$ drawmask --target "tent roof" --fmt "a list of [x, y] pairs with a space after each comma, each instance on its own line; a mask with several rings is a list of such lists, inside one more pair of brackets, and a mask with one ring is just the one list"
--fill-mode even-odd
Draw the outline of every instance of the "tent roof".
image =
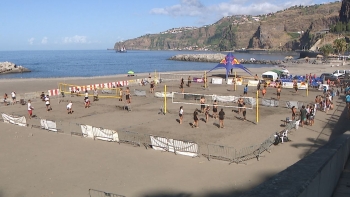
[[277, 73], [279, 75], [283, 74], [283, 71], [277, 70], [278, 69], [274, 69], [270, 71]]
[[262, 73], [262, 75], [277, 75], [277, 73], [272, 71], [269, 71]]

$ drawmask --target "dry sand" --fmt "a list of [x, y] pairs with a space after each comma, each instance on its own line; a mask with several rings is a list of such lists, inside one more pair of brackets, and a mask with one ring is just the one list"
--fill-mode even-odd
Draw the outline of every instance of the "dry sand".
[[[158, 115], [159, 109], [163, 104], [163, 100], [148, 93], [149, 86], [132, 88], [147, 90], [147, 97], [132, 96], [131, 113], [119, 109], [124, 104], [116, 99], [101, 99], [86, 110], [83, 106], [83, 97], [65, 97], [63, 102], [59, 103], [57, 99], [52, 99], [53, 112], [46, 112], [44, 103], [37, 100], [33, 102], [35, 118], [27, 121], [31, 125], [39, 125], [39, 117], [57, 121], [58, 127], [62, 126], [65, 134], [58, 134], [34, 128], [27, 128], [1, 123], [0, 142], [0, 196], [88, 196], [89, 188], [130, 196], [237, 196], [291, 165], [349, 128], [349, 124], [343, 116], [344, 103], [341, 98], [335, 98], [335, 109], [326, 114], [322, 112], [317, 113], [314, 126], [301, 128], [290, 135], [292, 141], [274, 147], [271, 153], [265, 153], [261, 161], [250, 160], [243, 166], [215, 160], [209, 161], [204, 157], [192, 158], [141, 148], [136, 148], [129, 145], [97, 141], [69, 136], [70, 132], [78, 129], [75, 123], [86, 124], [121, 131], [125, 130], [197, 142], [200, 146], [202, 153], [206, 153], [205, 145], [210, 143], [240, 148], [259, 143], [275, 132], [284, 129], [281, 125], [286, 117], [290, 117], [290, 110], [284, 107], [284, 101], [294, 100], [312, 103], [316, 95], [322, 93], [317, 90], [310, 90], [307, 97], [304, 89], [296, 93], [289, 89], [282, 90], [280, 107], [260, 107], [259, 123], [255, 125], [256, 119], [255, 110], [247, 110], [247, 122], [240, 121], [238, 114], [226, 108], [225, 129], [217, 129], [218, 120], [210, 119], [208, 123], [200, 120], [198, 129], [191, 128], [192, 112], [200, 106], [184, 105], [184, 124], [180, 125], [176, 121], [180, 104], [173, 104], [169, 101], [167, 107], [169, 112], [165, 115]], [[19, 94], [26, 92], [43, 91], [56, 88], [58, 83], [63, 82], [72, 84], [83, 85], [129, 79], [121, 75], [115, 76], [87, 78], [43, 79], [12, 79], [0, 80], [0, 91], [9, 93], [14, 90]], [[348, 66], [333, 68], [328, 64], [321, 65], [305, 64], [290, 64], [286, 67], [293, 75], [298, 74], [331, 72], [343, 68], [348, 70]], [[191, 88], [185, 88], [185, 92], [237, 96], [243, 94], [243, 87], [239, 86], [237, 91], [228, 91], [229, 85], [210, 85], [210, 90], [203, 90], [200, 84], [193, 83]], [[27, 115], [26, 106], [17, 105], [0, 106], [0, 112], [18, 115]], [[72, 99], [74, 114], [68, 115], [65, 108], [67, 101]], [[167, 91], [180, 91], [177, 83], [167, 83], [168, 87]], [[276, 98], [275, 88], [268, 88], [266, 98]], [[258, 75], [272, 68], [250, 69]], [[249, 87], [249, 96], [255, 96], [255, 87]], [[156, 87], [156, 91], [163, 91], [163, 83]], [[222, 74], [222, 69], [212, 73], [212, 75]], [[147, 74], [140, 74], [136, 78], [149, 76]], [[237, 75], [245, 74], [237, 69]], [[194, 71], [188, 71], [183, 73], [194, 73]], [[205, 118], [202, 113], [199, 118]]]

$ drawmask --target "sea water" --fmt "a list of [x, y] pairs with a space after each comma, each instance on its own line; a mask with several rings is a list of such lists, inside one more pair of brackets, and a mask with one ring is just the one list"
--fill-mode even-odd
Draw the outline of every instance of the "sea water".
[[[119, 74], [127, 74], [128, 71], [134, 71], [136, 75], [139, 73], [160, 72], [179, 71], [202, 70], [210, 70], [219, 63], [188, 62], [182, 61], [167, 60], [172, 56], [182, 54], [219, 53], [217, 52], [185, 51], [129, 51], [126, 53], [117, 53], [112, 50], [49, 50], [45, 51], [0, 51], [0, 62], [8, 61], [26, 67], [33, 72], [26, 73], [6, 74], [0, 75], [0, 79], [7, 78], [51, 78], [74, 77], [82, 77], [105, 76]], [[257, 60], [283, 60], [286, 54], [260, 54], [238, 53], [234, 53], [237, 59], [247, 59], [254, 58]], [[272, 66], [273, 65], [249, 64], [244, 64], [248, 68]]]

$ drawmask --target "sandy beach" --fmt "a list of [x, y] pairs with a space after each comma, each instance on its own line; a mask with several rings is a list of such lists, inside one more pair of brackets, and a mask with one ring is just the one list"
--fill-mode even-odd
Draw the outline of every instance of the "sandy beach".
[[[224, 108], [226, 114], [224, 130], [218, 128], [219, 121], [210, 117], [208, 123], [203, 122], [204, 114], [200, 114], [199, 128], [191, 128], [193, 111], [201, 106], [173, 103], [168, 98], [166, 115], [159, 115], [159, 110], [164, 103], [164, 99], [155, 97], [149, 91], [149, 86], [130, 86], [132, 99], [130, 112], [121, 109], [124, 103], [116, 99], [104, 98], [92, 103], [91, 108], [84, 108], [83, 97], [66, 95], [63, 99], [52, 98], [51, 103], [53, 110], [49, 112], [46, 111], [45, 103], [37, 99], [32, 102], [36, 118], [26, 120], [29, 125], [39, 125], [40, 118], [54, 120], [64, 133], [59, 134], [35, 128], [15, 126], [1, 122], [0, 143], [0, 178], [0, 196], [88, 196], [88, 189], [94, 189], [129, 196], [237, 196], [261, 183], [273, 175], [285, 169], [316, 149], [350, 128], [344, 113], [345, 104], [342, 97], [334, 98], [334, 109], [328, 113], [318, 112], [316, 116], [315, 125], [303, 127], [293, 131], [290, 136], [291, 141], [274, 147], [270, 153], [266, 152], [260, 160], [252, 159], [243, 164], [228, 164], [228, 162], [216, 160], [209, 161], [204, 156], [194, 158], [123, 144], [87, 139], [70, 135], [71, 131], [79, 129], [76, 124], [86, 124], [121, 131], [129, 131], [195, 142], [200, 146], [201, 154], [205, 154], [207, 143], [241, 148], [260, 143], [275, 132], [284, 129], [283, 121], [292, 114], [285, 106], [285, 101], [299, 101], [306, 104], [313, 103], [316, 96], [323, 93], [316, 89], [309, 89], [308, 96], [305, 90], [301, 90], [296, 93], [291, 89], [283, 89], [279, 107], [259, 107], [259, 120], [257, 124], [255, 109], [247, 111], [247, 121], [241, 121], [241, 115], [234, 112], [234, 108]], [[149, 77], [147, 73], [136, 74], [135, 78], [123, 75], [83, 78], [17, 79], [0, 79], [0, 92], [9, 94], [13, 91], [20, 95], [29, 92], [40, 92], [58, 88], [59, 83], [83, 85]], [[334, 71], [338, 69], [350, 70], [349, 65], [332, 67], [332, 64], [298, 64], [286, 63], [286, 67], [292, 75], [317, 74]], [[243, 94], [243, 86], [237, 86], [237, 91], [228, 91], [233, 85], [221, 85], [209, 84], [209, 89], [204, 89], [201, 83], [192, 83], [191, 88], [185, 87], [185, 92], [197, 94], [214, 94], [224, 96], [239, 96]], [[27, 106], [18, 104], [5, 106], [0, 103], [0, 113], [27, 116]], [[179, 92], [179, 81], [158, 83], [155, 92], [162, 92], [166, 84], [168, 92]], [[177, 122], [179, 106], [184, 106], [184, 123], [181, 125]], [[223, 76], [225, 70], [219, 69], [208, 74], [209, 82], [212, 77]], [[276, 89], [268, 86], [266, 98], [276, 98]], [[250, 69], [252, 73], [260, 75], [272, 67]], [[66, 109], [69, 99], [73, 102], [74, 113], [68, 115]], [[134, 89], [147, 91], [146, 97], [132, 95]], [[256, 97], [256, 87], [249, 87], [248, 96]], [[173, 73], [189, 74], [205, 72], [191, 71]], [[236, 69], [237, 75], [247, 75], [244, 71]]]

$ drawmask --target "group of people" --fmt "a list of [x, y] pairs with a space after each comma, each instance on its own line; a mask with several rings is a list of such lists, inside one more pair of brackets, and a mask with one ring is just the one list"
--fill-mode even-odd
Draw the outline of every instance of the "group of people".
[[[16, 93], [17, 92], [13, 91], [11, 92], [12, 104], [13, 105], [17, 103], [16, 98]], [[3, 102], [5, 106], [8, 105], [8, 100], [7, 102], [8, 96], [8, 95], [9, 94], [5, 93], [3, 98]]]

